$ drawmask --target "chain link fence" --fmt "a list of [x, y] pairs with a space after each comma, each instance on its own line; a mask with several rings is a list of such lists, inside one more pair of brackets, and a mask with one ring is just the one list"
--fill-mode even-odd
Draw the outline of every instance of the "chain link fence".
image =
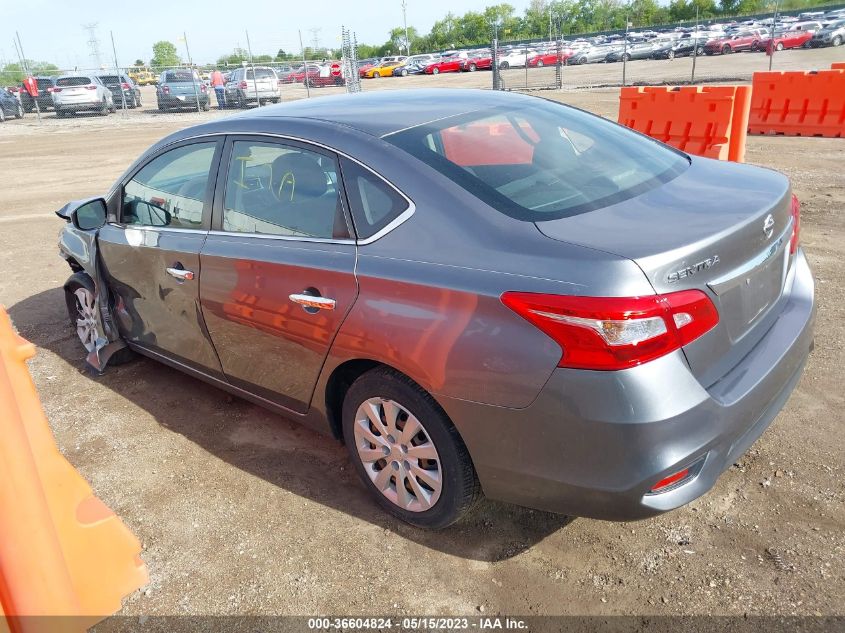
[[565, 60], [564, 47], [561, 39], [535, 45], [531, 47], [500, 42], [494, 38], [491, 44], [491, 62], [494, 90], [546, 90], [559, 89], [562, 84], [562, 67]]

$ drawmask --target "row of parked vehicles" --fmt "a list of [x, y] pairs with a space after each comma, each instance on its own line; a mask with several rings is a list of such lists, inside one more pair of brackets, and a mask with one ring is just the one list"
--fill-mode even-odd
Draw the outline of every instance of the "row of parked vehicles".
[[[538, 42], [526, 45], [503, 46], [498, 49], [497, 62], [500, 69], [542, 67], [560, 63], [570, 65], [642, 59], [672, 59], [686, 56], [727, 54], [744, 51], [780, 50], [803, 47], [838, 46], [845, 43], [845, 8], [826, 12], [810, 12], [796, 16], [782, 16], [774, 24], [772, 19], [717, 24], [696, 28], [680, 27], [670, 31], [643, 31], [629, 33], [627, 37], [621, 35], [601, 36], [561, 42]], [[359, 67], [360, 77], [368, 79], [415, 74], [433, 74], [492, 69], [493, 61], [489, 47], [473, 50], [450, 51], [440, 54], [422, 54], [410, 56], [396, 56], [361, 60]]]
[[97, 112], [104, 115], [115, 112], [119, 108], [125, 107], [133, 109], [141, 106], [141, 92], [139, 86], [125, 73], [109, 73], [107, 74], [77, 74], [54, 77], [43, 76], [34, 78], [37, 86], [37, 94], [31, 95], [23, 85], [11, 87], [0, 91], [0, 101], [3, 105], [1, 117], [9, 116], [10, 112], [18, 118], [36, 110], [45, 111], [52, 110], [59, 118], [78, 112]]

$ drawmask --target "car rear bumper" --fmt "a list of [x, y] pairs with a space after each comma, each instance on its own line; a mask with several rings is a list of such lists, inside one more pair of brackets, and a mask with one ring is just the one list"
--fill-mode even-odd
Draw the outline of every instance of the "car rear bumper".
[[[765, 430], [784, 405], [801, 376], [812, 345], [815, 310], [813, 277], [802, 251], [798, 252], [787, 281], [788, 299], [781, 315], [757, 346], [723, 378], [706, 390], [692, 375], [681, 351], [624, 371], [610, 372], [556, 369], [536, 400], [526, 409], [509, 409], [442, 397], [440, 402], [464, 438], [486, 495], [494, 499], [565, 514], [611, 520], [631, 520], [649, 517], [682, 506], [708, 491], [719, 477]], [[648, 494], [656, 482], [689, 466], [695, 475], [663, 494]]]
[[103, 101], [98, 99], [94, 100], [65, 102], [54, 101], [54, 107], [66, 111], [79, 111], [99, 109], [103, 107]]
[[[158, 104], [165, 107], [188, 108], [196, 108], [197, 99], [196, 95], [190, 94], [192, 95], [180, 95], [158, 96]], [[207, 93], [199, 93], [198, 97], [201, 105], [207, 104], [209, 100]]]

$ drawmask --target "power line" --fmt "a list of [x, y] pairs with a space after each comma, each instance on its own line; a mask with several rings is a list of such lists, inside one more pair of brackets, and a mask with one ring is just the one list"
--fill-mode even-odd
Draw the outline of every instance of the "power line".
[[88, 37], [87, 44], [89, 48], [89, 55], [95, 63], [95, 67], [99, 68], [101, 65], [100, 42], [97, 35], [98, 22], [83, 25], [83, 29], [88, 32]]

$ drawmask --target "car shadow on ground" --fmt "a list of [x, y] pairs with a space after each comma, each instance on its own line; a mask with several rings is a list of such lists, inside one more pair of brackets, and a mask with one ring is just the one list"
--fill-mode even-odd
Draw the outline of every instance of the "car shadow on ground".
[[[573, 521], [568, 517], [484, 500], [469, 517], [455, 525], [440, 531], [421, 530], [394, 519], [382, 511], [371, 499], [353, 470], [344, 446], [332, 439], [155, 361], [141, 357], [127, 364], [109, 367], [102, 376], [80, 371], [78, 380], [91, 380], [125, 398], [150, 415], [163, 427], [181, 435], [210, 453], [239, 469], [299, 496], [371, 523], [427, 547], [466, 559], [494, 562], [507, 559], [521, 553]], [[7, 309], [20, 335], [39, 347], [52, 352], [75, 369], [84, 368], [84, 352], [68, 322], [62, 288], [54, 288], [29, 297]]]

